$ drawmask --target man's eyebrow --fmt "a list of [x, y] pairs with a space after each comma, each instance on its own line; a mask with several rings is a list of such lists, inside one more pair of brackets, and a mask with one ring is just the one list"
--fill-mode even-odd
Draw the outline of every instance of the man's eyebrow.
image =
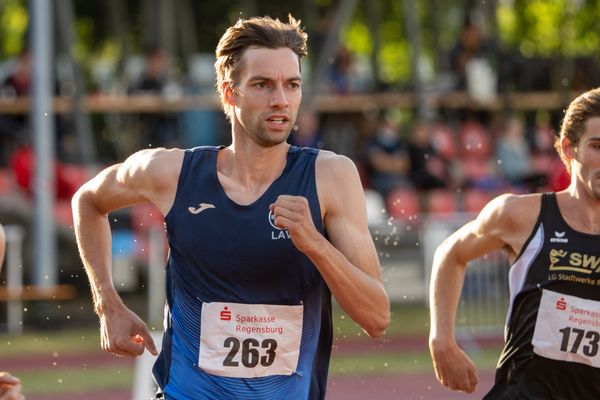
[[[259, 76], [254, 76], [250, 78], [249, 77], [249, 81], [273, 81], [274, 79], [270, 77], [258, 75]], [[302, 79], [299, 75], [297, 76], [292, 76], [286, 79], [286, 81], [301, 81]]]

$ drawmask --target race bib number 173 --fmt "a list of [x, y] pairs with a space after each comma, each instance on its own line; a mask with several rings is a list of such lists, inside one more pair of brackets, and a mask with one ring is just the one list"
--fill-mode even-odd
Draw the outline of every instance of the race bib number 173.
[[293, 306], [213, 302], [203, 304], [202, 308], [199, 359], [198, 366], [207, 372], [218, 376], [249, 378], [276, 375], [292, 375], [296, 370], [298, 361], [302, 330], [303, 305]]
[[600, 367], [600, 302], [566, 295], [547, 290], [543, 290], [532, 343], [535, 353], [541, 356], [555, 360], [575, 362], [592, 366], [596, 368]]

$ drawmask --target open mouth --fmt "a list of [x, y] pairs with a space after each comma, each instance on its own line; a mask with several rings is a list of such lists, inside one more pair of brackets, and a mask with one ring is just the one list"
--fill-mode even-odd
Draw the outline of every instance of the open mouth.
[[267, 121], [268, 123], [274, 126], [283, 126], [287, 123], [288, 119], [284, 117], [270, 117], [272, 118], [268, 118]]

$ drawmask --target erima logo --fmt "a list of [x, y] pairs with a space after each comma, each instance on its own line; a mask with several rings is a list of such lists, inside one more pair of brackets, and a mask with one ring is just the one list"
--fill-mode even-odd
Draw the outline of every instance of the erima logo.
[[556, 237], [550, 238], [550, 242], [555, 243], [568, 243], [568, 238], [565, 238], [565, 232], [558, 232], [556, 231], [554, 232], [555, 236]]
[[212, 204], [206, 203], [200, 203], [198, 207], [197, 208], [193, 207], [188, 207], [188, 211], [192, 214], [198, 214], [206, 210], [211, 208], [215, 208], [216, 207]]

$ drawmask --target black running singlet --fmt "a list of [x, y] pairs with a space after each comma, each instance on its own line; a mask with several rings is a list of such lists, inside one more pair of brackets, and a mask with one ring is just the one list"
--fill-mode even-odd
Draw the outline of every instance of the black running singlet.
[[556, 199], [556, 194], [541, 195], [541, 211], [532, 233], [510, 270], [510, 300], [505, 335], [506, 343], [498, 363], [495, 385], [483, 399], [600, 399], [600, 235], [585, 234], [571, 229], [561, 215]]

